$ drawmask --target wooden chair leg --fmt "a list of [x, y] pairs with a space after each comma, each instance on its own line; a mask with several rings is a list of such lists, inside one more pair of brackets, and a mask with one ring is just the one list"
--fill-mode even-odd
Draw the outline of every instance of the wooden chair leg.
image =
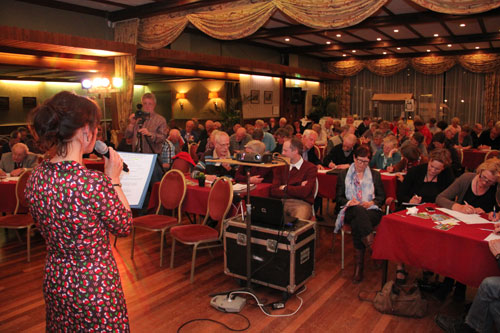
[[164, 242], [165, 230], [162, 230], [161, 235], [160, 253], [160, 267], [162, 267], [163, 261], [163, 254]]
[[341, 268], [343, 271], [344, 267], [344, 248], [345, 242], [344, 235], [344, 231], [345, 230], [341, 229]]
[[171, 254], [170, 267], [171, 269], [174, 267], [174, 263], [175, 247], [175, 242], [176, 244], [175, 238], [172, 238], [172, 245]]
[[31, 247], [30, 242], [31, 226], [28, 226], [27, 231], [27, 236], [26, 234], [27, 240], [27, 262], [30, 262], [30, 253]]
[[134, 252], [135, 238], [135, 227], [132, 227], [132, 237], [131, 254], [131, 255], [132, 260], [134, 256]]
[[20, 243], [21, 243], [23, 242], [18, 229], [15, 229], [16, 235]]
[[193, 283], [194, 279], [194, 275], [195, 265], [196, 256], [197, 248], [199, 244], [197, 243], [193, 246], [192, 261], [191, 266], [190, 283]]

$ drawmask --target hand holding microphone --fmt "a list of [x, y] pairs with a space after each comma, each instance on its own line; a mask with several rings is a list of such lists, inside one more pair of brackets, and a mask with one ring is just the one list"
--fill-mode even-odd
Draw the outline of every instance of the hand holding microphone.
[[[96, 152], [109, 159], [110, 159], [111, 164], [113, 163], [115, 159], [111, 157], [110, 156], [110, 147], [109, 147], [103, 142], [97, 139], [94, 148]], [[117, 156], [117, 160], [122, 161], [122, 167], [123, 171], [128, 172], [129, 172], [129, 170], [127, 164], [123, 162], [120, 156], [111, 147], [111, 151]]]

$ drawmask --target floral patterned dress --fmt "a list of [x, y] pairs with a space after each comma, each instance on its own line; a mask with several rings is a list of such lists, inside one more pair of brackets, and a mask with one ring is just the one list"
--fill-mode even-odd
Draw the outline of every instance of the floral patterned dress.
[[44, 292], [46, 307], [46, 328], [48, 332], [71, 331], [99, 332], [108, 331], [129, 332], [128, 316], [119, 273], [111, 249], [108, 232], [121, 236], [129, 235], [132, 223], [132, 216], [119, 199], [108, 177], [97, 171], [87, 169], [75, 161], [67, 161], [56, 163], [45, 161], [34, 170], [27, 184], [25, 193], [30, 205], [30, 211], [47, 245], [47, 257], [45, 269]]

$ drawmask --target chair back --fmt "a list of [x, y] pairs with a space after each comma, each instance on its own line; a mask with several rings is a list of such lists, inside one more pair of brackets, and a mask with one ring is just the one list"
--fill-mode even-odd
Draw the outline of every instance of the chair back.
[[171, 169], [173, 169], [179, 170], [183, 173], [187, 173], [191, 172], [192, 165], [188, 162], [185, 160], [181, 158], [175, 158], [171, 166]]
[[484, 162], [485, 161], [487, 160], [495, 157], [499, 157], [500, 153], [500, 151], [496, 150], [492, 150], [488, 152], [485, 156]]
[[31, 170], [27, 170], [21, 174], [17, 182], [16, 187], [15, 193], [16, 195], [16, 206], [14, 214], [17, 214], [20, 210], [25, 211], [29, 206], [28, 202], [25, 196], [25, 190], [27, 182], [31, 174]]
[[318, 147], [320, 146], [314, 145], [314, 152], [317, 157], [321, 162], [323, 159], [321, 152], [321, 149]]
[[222, 222], [226, 217], [228, 213], [232, 203], [233, 197], [233, 190], [231, 180], [226, 177], [219, 177], [213, 185], [211, 189], [209, 194], [207, 212], [204, 223], [204, 225], [209, 217], [218, 222], [216, 229], [219, 231], [219, 237], [221, 234]]
[[180, 213], [180, 207], [182, 204], [185, 197], [187, 187], [185, 178], [183, 173], [176, 169], [172, 169], [165, 174], [162, 179], [159, 188], [159, 204], [156, 213], [157, 215], [162, 205], [165, 209], [173, 210], [179, 206], [179, 215]]
[[197, 156], [197, 151], [199, 144], [197, 143], [191, 143], [193, 144], [189, 144], [189, 153], [194, 162], [197, 163], [199, 159], [198, 154]]
[[463, 164], [464, 154], [463, 149], [457, 149], [458, 154], [459, 154], [460, 162], [461, 166]]

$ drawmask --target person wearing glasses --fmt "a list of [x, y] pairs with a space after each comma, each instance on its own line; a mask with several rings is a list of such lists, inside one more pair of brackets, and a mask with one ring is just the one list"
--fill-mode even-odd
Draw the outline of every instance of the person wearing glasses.
[[[437, 196], [436, 200], [436, 204], [442, 207], [467, 214], [488, 214], [488, 219], [492, 221], [498, 221], [500, 217], [498, 202], [500, 201], [500, 193], [497, 188], [497, 183], [500, 176], [500, 159], [496, 158], [492, 158], [487, 160], [477, 167], [476, 173], [465, 173], [454, 181], [449, 187]], [[436, 291], [435, 296], [440, 300], [444, 300], [452, 290], [454, 281], [447, 277], [443, 282], [440, 288]], [[455, 301], [463, 301], [465, 298], [466, 286], [457, 282], [455, 288], [453, 297]]]
[[354, 162], [348, 168], [341, 171], [338, 177], [337, 188], [336, 209], [338, 213], [334, 232], [338, 232], [344, 224], [350, 225], [352, 229], [352, 235], [355, 252], [355, 269], [353, 279], [353, 283], [358, 283], [362, 281], [363, 277], [365, 248], [371, 249], [374, 237], [373, 234], [373, 227], [378, 225], [383, 214], [381, 208], [385, 200], [385, 193], [381, 178], [380, 173], [368, 167], [371, 156], [371, 151], [369, 147], [363, 145], [355, 149], [354, 154]]
[[[410, 168], [402, 183], [398, 188], [398, 193], [397, 197], [402, 209], [407, 208], [402, 204], [411, 204], [434, 203], [437, 196], [449, 186], [453, 182], [454, 178], [453, 172], [450, 167], [451, 163], [451, 159], [449, 151], [443, 148], [432, 150], [429, 158], [429, 162]], [[396, 283], [401, 284], [405, 284], [407, 279], [408, 273], [404, 268], [403, 263], [397, 263], [396, 268]], [[432, 275], [433, 273], [424, 272], [424, 279], [428, 279], [428, 275]]]

